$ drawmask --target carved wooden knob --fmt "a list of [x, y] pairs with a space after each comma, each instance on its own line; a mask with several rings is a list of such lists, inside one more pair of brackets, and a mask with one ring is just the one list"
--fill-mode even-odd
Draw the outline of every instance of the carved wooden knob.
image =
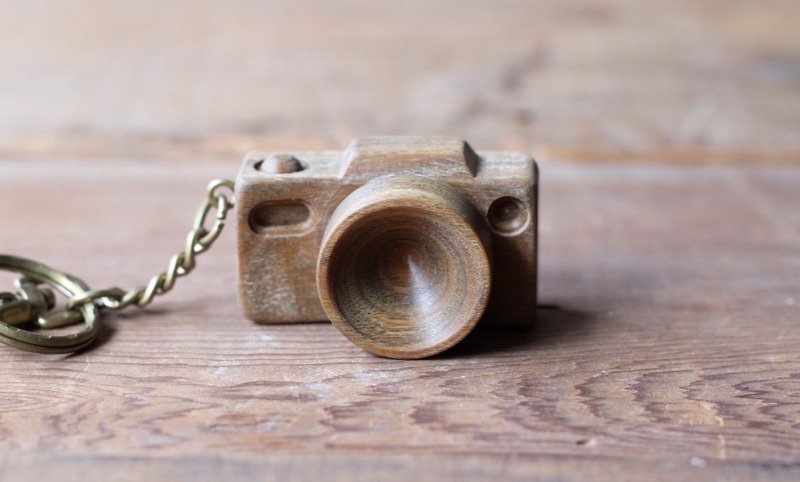
[[394, 176], [370, 181], [346, 197], [332, 215], [322, 241], [317, 267], [317, 288], [322, 305], [330, 320], [352, 342], [375, 354], [386, 357], [412, 359], [434, 355], [454, 345], [472, 330], [484, 312], [491, 289], [491, 252], [489, 231], [480, 213], [462, 193], [443, 183], [420, 177]]

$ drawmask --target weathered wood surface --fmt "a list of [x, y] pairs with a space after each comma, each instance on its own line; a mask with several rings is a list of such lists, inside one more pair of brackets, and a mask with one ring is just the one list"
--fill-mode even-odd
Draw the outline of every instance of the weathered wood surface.
[[[199, 260], [199, 270], [147, 311], [109, 318], [100, 346], [72, 357], [46, 357], [0, 348], [0, 480], [179, 479], [392, 479], [528, 480], [535, 475], [552, 480], [800, 479], [800, 170], [800, 50], [796, 27], [800, 6], [797, 1], [552, 2], [512, 0], [370, 2], [366, 0], [330, 1], [0, 1], [0, 251], [38, 258], [81, 275], [94, 286], [140, 284], [180, 248], [208, 178], [234, 175], [243, 154], [250, 149], [339, 149], [355, 137], [373, 134], [449, 135], [468, 138], [478, 150], [512, 149], [534, 154], [543, 162], [539, 325], [526, 335], [479, 331], [452, 352], [431, 360], [408, 362], [377, 359], [351, 345], [330, 325], [258, 326], [243, 318], [236, 302], [233, 232]], [[763, 169], [659, 166], [652, 162], [772, 165]], [[624, 161], [613, 165], [581, 166], [554, 161]]]
[[732, 1], [718, 0], [628, 1], [434, 0], [411, 0], [377, 3], [371, 0], [183, 1], [2, 1], [0, 10], [0, 156], [61, 156], [66, 153], [103, 159], [238, 158], [249, 148], [340, 148], [355, 137], [376, 134], [451, 135], [465, 138], [484, 149], [515, 149], [545, 158], [750, 162], [800, 162], [800, 41], [797, 34], [800, 3], [794, 0]]
[[[236, 296], [233, 233], [224, 234], [217, 247], [200, 258], [197, 271], [149, 309], [108, 318], [106, 333], [98, 346], [78, 355], [50, 357], [0, 349], [0, 478], [13, 480], [35, 473], [82, 480], [113, 475], [136, 480], [152, 476], [200, 480], [218, 477], [283, 480], [323, 475], [326, 480], [350, 480], [354, 477], [392, 478], [527, 479], [534, 474], [558, 480], [797, 479], [800, 473], [800, 219], [797, 215], [800, 169], [793, 167], [584, 166], [544, 162], [542, 168], [540, 323], [528, 334], [477, 331], [451, 352], [427, 361], [401, 361], [376, 358], [354, 346], [328, 324], [258, 326], [241, 315]], [[139, 284], [179, 248], [207, 178], [234, 173], [238, 164], [57, 163], [12, 161], [0, 164], [1, 250], [40, 259], [83, 276], [92, 286]]]
[[[309, 322], [328, 319], [358, 345], [390, 357], [419, 358], [444, 351], [466, 335], [482, 317], [489, 323], [526, 327], [533, 321], [536, 313], [536, 198], [537, 168], [531, 156], [521, 153], [481, 151], [479, 156], [465, 141], [453, 138], [392, 136], [359, 138], [343, 151], [253, 152], [248, 155], [236, 180], [236, 226], [240, 298], [245, 316], [261, 323]], [[399, 170], [404, 178], [385, 179]]]

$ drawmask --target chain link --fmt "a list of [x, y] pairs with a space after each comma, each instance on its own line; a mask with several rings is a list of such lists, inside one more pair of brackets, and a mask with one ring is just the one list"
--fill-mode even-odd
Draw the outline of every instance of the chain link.
[[[66, 307], [71, 310], [90, 303], [109, 310], [120, 310], [133, 305], [144, 307], [150, 304], [155, 297], [169, 292], [174, 286], [177, 279], [190, 273], [196, 267], [196, 257], [210, 248], [223, 230], [228, 212], [233, 206], [231, 199], [219, 190], [226, 189], [233, 192], [234, 188], [233, 180], [218, 179], [209, 183], [207, 190], [207, 198], [200, 206], [193, 225], [186, 238], [184, 249], [170, 258], [167, 270], [152, 277], [147, 284], [128, 290], [117, 287], [91, 290], [70, 299]], [[210, 227], [205, 227], [212, 212], [214, 213], [214, 220]]]

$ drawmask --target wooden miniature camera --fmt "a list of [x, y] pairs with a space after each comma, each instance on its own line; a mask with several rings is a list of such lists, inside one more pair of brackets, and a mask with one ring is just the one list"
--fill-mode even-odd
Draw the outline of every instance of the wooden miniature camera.
[[537, 242], [537, 168], [534, 159], [523, 154], [503, 152], [476, 152], [464, 141], [445, 138], [369, 137], [355, 140], [346, 151], [274, 153], [255, 152], [248, 155], [236, 182], [237, 226], [240, 300], [246, 315], [258, 323], [282, 323], [330, 320], [350, 341], [375, 354], [395, 358], [421, 358], [441, 352], [464, 338], [482, 318], [485, 326], [522, 327], [533, 322], [536, 310]]

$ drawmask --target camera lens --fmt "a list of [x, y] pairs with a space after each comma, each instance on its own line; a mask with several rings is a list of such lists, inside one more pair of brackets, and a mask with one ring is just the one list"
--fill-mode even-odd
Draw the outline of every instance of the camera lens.
[[317, 272], [318, 290], [323, 307], [333, 323], [354, 343], [378, 355], [396, 358], [421, 358], [443, 351], [461, 340], [475, 325], [484, 311], [490, 292], [491, 272], [488, 228], [475, 208], [462, 193], [442, 183], [423, 178], [397, 176], [371, 181], [349, 195], [334, 212], [322, 243]]

